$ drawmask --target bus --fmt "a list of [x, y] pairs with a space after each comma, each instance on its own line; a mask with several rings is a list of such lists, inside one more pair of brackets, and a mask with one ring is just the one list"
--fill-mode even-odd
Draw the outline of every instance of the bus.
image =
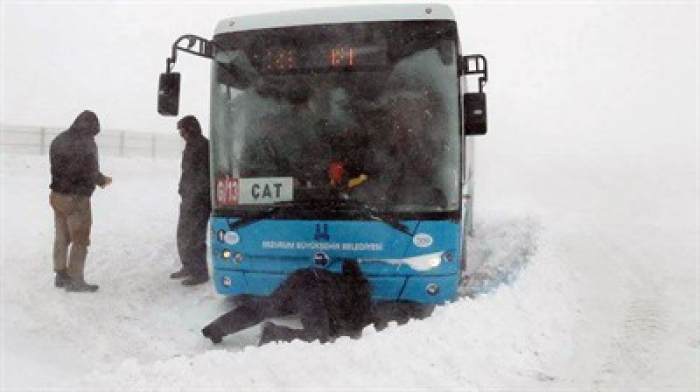
[[462, 55], [454, 13], [448, 6], [431, 4], [396, 4], [320, 8], [227, 18], [217, 24], [212, 40], [189, 34], [176, 39], [159, 83], [158, 110], [163, 116], [179, 114], [180, 74], [172, 71], [180, 51], [211, 60], [210, 132], [212, 199], [210, 247], [215, 289], [224, 296], [268, 296], [293, 270], [313, 267], [338, 272], [344, 260], [357, 260], [371, 284], [373, 300], [431, 306], [455, 299], [467, 264], [465, 240], [471, 228], [473, 201], [473, 136], [486, 134], [486, 101], [483, 89], [487, 79], [486, 58], [481, 55]]

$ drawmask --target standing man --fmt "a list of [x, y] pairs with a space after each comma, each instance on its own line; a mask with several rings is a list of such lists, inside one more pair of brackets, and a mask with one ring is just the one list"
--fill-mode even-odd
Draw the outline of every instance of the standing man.
[[57, 136], [50, 145], [51, 185], [50, 203], [54, 211], [55, 219], [55, 238], [53, 255], [56, 287], [63, 287], [70, 292], [94, 292], [98, 290], [98, 285], [88, 284], [84, 279], [84, 270], [88, 247], [90, 243], [90, 233], [92, 221], [90, 198], [98, 184], [102, 189], [112, 183], [111, 177], [105, 176], [99, 171], [98, 150], [94, 138], [100, 132], [99, 120], [94, 112], [86, 110], [79, 115], [68, 129]]
[[179, 184], [179, 192], [181, 199], [177, 232], [177, 239], [178, 251], [182, 266], [180, 270], [170, 275], [172, 279], [186, 278], [181, 283], [187, 286], [198, 285], [209, 280], [206, 257], [206, 240], [207, 226], [211, 210], [209, 163], [209, 142], [202, 134], [200, 124], [194, 116], [188, 115], [179, 120], [177, 127], [181, 136], [187, 142], [183, 153], [181, 178]]

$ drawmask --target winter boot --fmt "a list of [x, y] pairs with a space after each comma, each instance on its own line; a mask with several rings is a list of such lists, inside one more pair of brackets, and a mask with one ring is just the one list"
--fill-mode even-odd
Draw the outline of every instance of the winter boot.
[[100, 286], [97, 285], [89, 284], [83, 279], [72, 279], [68, 281], [65, 287], [66, 291], [71, 292], [96, 292]]
[[217, 328], [211, 325], [209, 325], [203, 329], [202, 333], [205, 337], [210, 339], [214, 344], [218, 344], [222, 342], [223, 335], [221, 333]]
[[196, 275], [191, 275], [184, 280], [182, 282], [183, 285], [188, 286], [192, 286], [201, 284], [207, 282], [209, 279], [208, 275], [204, 274], [194, 274]]
[[268, 343], [278, 341], [277, 326], [273, 323], [269, 321], [265, 321], [262, 326], [262, 330], [259, 341], [258, 346], [261, 346]]
[[55, 277], [55, 287], [60, 288], [64, 288], [69, 281], [70, 281], [70, 278], [65, 270], [61, 270], [63, 271], [57, 271]]
[[184, 267], [181, 268], [181, 269], [176, 272], [172, 273], [170, 276], [171, 279], [180, 279], [189, 277], [192, 274]]

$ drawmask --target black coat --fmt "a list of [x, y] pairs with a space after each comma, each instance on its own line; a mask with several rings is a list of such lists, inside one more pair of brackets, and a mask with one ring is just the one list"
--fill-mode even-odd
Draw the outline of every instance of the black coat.
[[196, 135], [187, 141], [185, 148], [183, 152], [181, 168], [182, 168], [178, 191], [184, 201], [210, 203], [210, 197], [209, 151], [209, 142], [203, 135]]
[[91, 196], [95, 189], [96, 185], [105, 185], [105, 176], [100, 173], [98, 161], [98, 150], [94, 138], [99, 132], [99, 123], [95, 114], [89, 111], [84, 111], [76, 119], [69, 129], [59, 134], [52, 142], [50, 146], [51, 183], [50, 188], [54, 191], [66, 194], [74, 194], [86, 196]]
[[311, 305], [312, 311], [320, 317], [324, 313], [328, 318], [329, 336], [358, 335], [364, 327], [370, 324], [372, 320], [372, 312], [371, 291], [369, 282], [365, 279], [356, 263], [349, 263], [345, 262], [343, 273], [339, 274], [330, 272], [324, 269], [311, 268], [298, 270], [291, 274], [272, 294], [272, 299], [278, 301], [290, 301], [296, 309]]
[[239, 297], [239, 306], [216, 319], [202, 330], [203, 335], [216, 343], [220, 343], [223, 337], [250, 327], [266, 319], [299, 314], [303, 329], [294, 329], [269, 323], [263, 327], [260, 345], [273, 341], [291, 341], [295, 339], [310, 341], [317, 339], [323, 342], [335, 337], [344, 336], [359, 336], [364, 328], [372, 322], [373, 316], [370, 285], [363, 275], [358, 263], [353, 260], [347, 260], [343, 262], [342, 274], [336, 274], [324, 269], [312, 268], [298, 269], [291, 274], [267, 297]]

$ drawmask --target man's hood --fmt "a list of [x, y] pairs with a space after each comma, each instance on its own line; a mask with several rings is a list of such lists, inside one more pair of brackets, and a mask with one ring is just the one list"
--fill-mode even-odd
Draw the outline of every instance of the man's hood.
[[87, 110], [85, 110], [77, 117], [69, 129], [70, 132], [74, 132], [82, 135], [89, 136], [94, 136], [98, 134], [100, 130], [100, 127], [98, 118], [94, 112]]

